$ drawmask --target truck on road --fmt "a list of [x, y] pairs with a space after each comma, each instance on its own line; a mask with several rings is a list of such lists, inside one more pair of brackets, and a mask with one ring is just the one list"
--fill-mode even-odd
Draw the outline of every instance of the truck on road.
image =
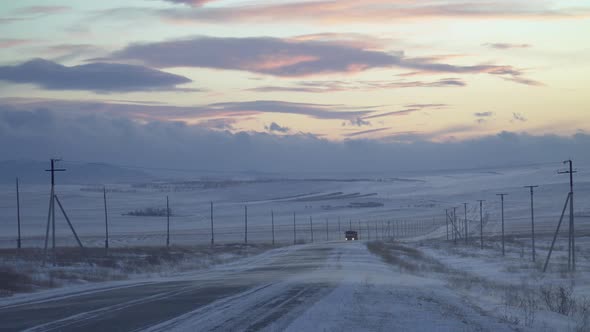
[[359, 232], [350, 230], [345, 232], [345, 239], [348, 241], [353, 241], [358, 240], [358, 233]]

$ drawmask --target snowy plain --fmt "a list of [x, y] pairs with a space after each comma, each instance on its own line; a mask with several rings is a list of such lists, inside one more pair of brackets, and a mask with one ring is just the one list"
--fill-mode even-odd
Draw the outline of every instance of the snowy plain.
[[[248, 209], [248, 240], [252, 242], [270, 242], [272, 236], [271, 211], [274, 215], [276, 241], [290, 244], [293, 240], [293, 221], [295, 213], [296, 239], [301, 242], [311, 241], [310, 224], [313, 223], [315, 241], [326, 238], [326, 222], [328, 229], [328, 240], [339, 239], [342, 230], [351, 226], [365, 232], [368, 223], [390, 222], [394, 228], [404, 222], [408, 224], [427, 223], [427, 237], [444, 237], [445, 211], [455, 209], [460, 220], [464, 215], [464, 202], [468, 202], [467, 217], [474, 231], [479, 225], [479, 206], [476, 200], [485, 199], [483, 207], [486, 235], [500, 234], [500, 200], [496, 193], [507, 193], [505, 204], [506, 232], [512, 234], [530, 233], [530, 195], [526, 185], [540, 185], [535, 191], [536, 232], [549, 233], [554, 230], [569, 190], [568, 177], [557, 172], [565, 168], [560, 162], [541, 165], [428, 173], [386, 174], [307, 175], [250, 177], [238, 176], [220, 179], [212, 178], [189, 178], [184, 174], [143, 183], [127, 184], [106, 184], [111, 246], [146, 245], [159, 245], [165, 242], [166, 217], [140, 217], [124, 215], [135, 210], [149, 208], [165, 208], [168, 195], [172, 212], [171, 223], [171, 243], [176, 244], [207, 244], [210, 240], [210, 202], [213, 202], [213, 212], [215, 240], [220, 243], [243, 242], [245, 229], [245, 205]], [[83, 241], [87, 246], [101, 246], [104, 242], [104, 209], [101, 185], [58, 185], [57, 193]], [[49, 185], [27, 184], [27, 179], [21, 179], [21, 221], [23, 246], [38, 247], [43, 245], [49, 197]], [[14, 247], [16, 243], [16, 203], [14, 186], [4, 185], [0, 187], [0, 247]], [[575, 177], [575, 211], [580, 231], [588, 232], [590, 223], [590, 168], [578, 165]], [[57, 229], [58, 245], [75, 245], [74, 240], [64, 219], [58, 214]], [[350, 207], [354, 204], [378, 203], [383, 206], [363, 207]]]
[[[178, 303], [185, 305], [140, 322], [130, 320], [122, 325], [152, 331], [236, 330], [293, 331], [504, 331], [588, 331], [581, 309], [564, 315], [551, 311], [543, 304], [542, 291], [548, 286], [569, 288], [579, 307], [590, 297], [590, 168], [578, 165], [575, 178], [578, 272], [567, 272], [567, 219], [563, 226], [547, 273], [542, 273], [542, 265], [569, 189], [568, 177], [557, 173], [564, 168], [561, 162], [531, 166], [395, 175], [329, 175], [204, 179], [169, 178], [134, 184], [106, 184], [111, 246], [121, 248], [139, 246], [163, 247], [165, 240], [166, 218], [127, 216], [128, 212], [149, 207], [163, 208], [169, 196], [171, 209], [171, 241], [174, 246], [205, 245], [210, 241], [210, 205], [212, 201], [216, 244], [245, 241], [245, 205], [248, 210], [248, 242], [269, 244], [272, 238], [271, 211], [274, 215], [276, 242], [287, 246], [295, 240], [301, 245], [283, 247], [225, 264], [192, 271], [177, 271], [164, 275], [139, 276], [129, 280], [75, 286], [0, 299], [0, 316], [10, 317], [14, 310], [36, 315], [35, 306], [44, 302], [42, 314], [27, 327], [36, 330], [74, 330], [82, 326], [96, 327], [137, 307], [153, 308]], [[57, 186], [57, 192], [85, 245], [100, 248], [104, 242], [104, 210], [101, 186], [84, 184]], [[48, 186], [28, 184], [23, 178], [21, 188], [21, 212], [24, 247], [42, 247], [47, 215]], [[16, 241], [14, 187], [2, 186], [0, 193], [0, 247], [14, 248]], [[460, 222], [465, 214], [463, 202], [468, 202], [467, 217], [470, 241], [448, 241], [445, 211], [455, 208]], [[539, 185], [535, 192], [535, 212], [538, 260], [531, 263], [530, 226], [530, 194], [525, 185]], [[500, 237], [500, 201], [497, 193], [505, 193], [506, 258], [501, 256]], [[58, 217], [57, 237], [58, 247], [76, 245], [63, 219]], [[66, 314], [52, 310], [82, 298], [87, 300], [85, 311]], [[369, 236], [381, 238], [381, 249], [399, 259], [391, 261], [366, 247]], [[484, 249], [479, 249], [480, 211], [476, 199], [484, 199]], [[362, 241], [350, 243], [343, 242], [342, 232], [350, 227], [360, 231]], [[138, 292], [128, 303], [124, 301], [135, 288]], [[102, 293], [109, 294], [109, 304], [102, 304]], [[203, 291], [209, 300], [202, 302]]]

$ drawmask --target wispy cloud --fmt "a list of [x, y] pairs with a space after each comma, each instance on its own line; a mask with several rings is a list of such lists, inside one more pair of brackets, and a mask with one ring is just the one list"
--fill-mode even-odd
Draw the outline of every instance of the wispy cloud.
[[0, 17], [0, 24], [5, 24], [22, 21], [31, 20], [37, 19], [44, 16], [59, 14], [71, 10], [71, 7], [65, 6], [29, 6], [27, 7], [23, 7], [11, 12], [10, 16]]
[[484, 112], [478, 112], [474, 113], [474, 116], [479, 118], [490, 117], [494, 115], [494, 112], [488, 111]]
[[466, 1], [408, 0], [369, 0], [360, 2], [355, 0], [323, 0], [318, 1], [297, 1], [284, 3], [260, 4], [248, 4], [214, 8], [203, 8], [197, 11], [179, 8], [158, 10], [153, 13], [171, 22], [194, 23], [231, 21], [238, 22], [274, 23], [278, 21], [285, 22], [309, 22], [327, 24], [375, 23], [390, 22], [394, 20], [413, 20], [439, 18], [462, 19], [479, 19], [486, 18], [519, 19], [527, 18], [536, 19], [563, 19], [581, 17], [587, 17], [590, 12], [587, 6], [581, 6], [566, 8], [557, 8], [550, 1], [538, 2], [532, 2], [525, 0]]
[[373, 129], [361, 131], [354, 132], [352, 133], [348, 133], [344, 134], [344, 136], [349, 137], [354, 137], [367, 135], [380, 132], [391, 129], [389, 128], [376, 128], [378, 129]]
[[36, 59], [14, 66], [0, 66], [0, 80], [15, 83], [33, 84], [48, 90], [85, 90], [103, 93], [114, 92], [148, 91], [155, 90], [176, 90], [178, 85], [191, 82], [188, 78], [136, 65], [101, 63], [94, 63], [69, 67], [51, 61], [40, 59]]
[[511, 122], [525, 122], [529, 120], [522, 114], [517, 112], [516, 112], [515, 111], [512, 115], [512, 119]]
[[209, 119], [206, 119], [202, 121], [199, 122], [198, 125], [205, 128], [219, 130], [228, 130], [232, 131], [236, 129], [234, 125], [237, 121], [237, 119], [231, 118], [213, 118]]
[[[377, 50], [369, 50], [345, 44], [321, 41], [309, 41], [264, 37], [235, 38], [207, 37], [202, 36], [188, 39], [136, 44], [132, 44], [111, 54], [106, 60], [113, 61], [140, 61], [146, 65], [158, 68], [181, 67], [195, 67], [245, 71], [262, 74], [285, 77], [298, 77], [337, 73], [353, 73], [378, 68], [402, 68], [425, 73], [440, 73], [471, 74], [484, 73], [507, 78], [521, 78], [522, 74], [520, 70], [508, 65], [479, 64], [466, 66], [435, 62], [431, 62], [429, 58], [413, 58], [405, 57], [402, 52], [389, 53]], [[460, 86], [462, 82], [455, 79], [431, 83], [435, 86]], [[420, 82], [408, 82], [410, 86]], [[93, 59], [97, 61], [106, 59]]]
[[27, 7], [24, 7], [16, 10], [15, 13], [18, 14], [30, 15], [43, 14], [53, 14], [62, 13], [71, 10], [71, 7], [65, 6], [31, 6]]
[[467, 85], [464, 81], [458, 78], [444, 78], [434, 81], [410, 81], [406, 80], [386, 81], [304, 81], [295, 83], [295, 85], [281, 86], [266, 85], [248, 89], [248, 91], [263, 92], [292, 92], [315, 93], [325, 93], [345, 91], [371, 91], [385, 89], [418, 88], [436, 88], [459, 87], [463, 87]]
[[487, 122], [489, 118], [491, 118], [494, 114], [495, 113], [490, 111], [486, 111], [484, 112], [477, 112], [473, 114], [476, 119], [475, 118], [475, 122], [480, 123], [478, 124], [483, 124]]
[[444, 104], [408, 104], [410, 105], [405, 105], [405, 109], [397, 111], [392, 111], [383, 113], [379, 113], [373, 114], [363, 117], [364, 120], [386, 117], [393, 117], [404, 116], [429, 109], [433, 109], [435, 110], [448, 108], [448, 105]]
[[372, 119], [386, 117], [402, 116], [410, 114], [416, 112], [423, 110], [419, 108], [409, 108], [411, 109], [406, 109], [398, 111], [392, 111], [384, 113], [371, 115], [369, 116], [364, 117], [364, 119]]
[[495, 49], [500, 49], [505, 50], [503, 49], [523, 48], [528, 48], [532, 46], [529, 44], [521, 44], [501, 43], [484, 43], [483, 46]]
[[0, 49], [3, 48], [9, 48], [31, 43], [33, 41], [30, 39], [20, 39], [4, 38], [0, 38]]
[[200, 7], [210, 2], [219, 1], [217, 0], [162, 0], [165, 1], [170, 2], [170, 3], [187, 5], [191, 7]]
[[334, 120], [350, 120], [375, 112], [374, 107], [355, 108], [342, 105], [299, 103], [271, 100], [218, 103], [190, 106], [156, 105], [140, 102], [136, 103], [122, 102], [115, 103], [96, 101], [75, 101], [36, 99], [12, 99], [0, 99], [0, 104], [12, 107], [30, 109], [48, 107], [65, 112], [97, 113], [113, 115], [124, 115], [130, 118], [146, 120], [184, 120], [191, 119], [198, 120], [222, 118], [226, 119], [253, 116], [263, 114], [289, 114], [306, 116], [317, 119]]
[[352, 126], [360, 127], [367, 126], [371, 126], [371, 122], [370, 121], [366, 121], [366, 118], [357, 117], [353, 119], [352, 119], [347, 122], [343, 122], [342, 125], [343, 126], [349, 125]]

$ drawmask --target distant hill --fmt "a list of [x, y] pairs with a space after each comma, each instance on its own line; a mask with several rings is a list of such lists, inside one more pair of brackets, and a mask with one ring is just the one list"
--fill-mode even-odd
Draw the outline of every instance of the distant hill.
[[[103, 163], [71, 163], [63, 161], [56, 165], [60, 168], [66, 168], [67, 172], [59, 172], [56, 176], [59, 184], [91, 184], [114, 183], [132, 183], [145, 181], [153, 178], [149, 174], [140, 170], [130, 169]], [[50, 173], [44, 171], [50, 168], [49, 161], [13, 160], [0, 161], [0, 184], [14, 183], [16, 176], [24, 183], [38, 184], [49, 183], [50, 179]]]

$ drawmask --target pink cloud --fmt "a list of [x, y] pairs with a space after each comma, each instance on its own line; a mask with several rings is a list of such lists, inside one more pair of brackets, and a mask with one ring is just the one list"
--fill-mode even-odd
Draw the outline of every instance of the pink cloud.
[[[426, 0], [369, 0], [365, 1], [347, 0], [330, 1], [324, 1], [283, 3], [247, 5], [241, 5], [219, 8], [207, 8], [206, 10], [190, 11], [180, 9], [164, 10], [158, 12], [163, 18], [173, 21], [198, 22], [241, 21], [261, 23], [265, 22], [274, 23], [278, 21], [302, 21], [335, 24], [360, 22], [364, 23], [383, 22], [391, 22], [391, 20], [412, 20], [428, 18], [450, 18], [475, 19], [500, 18], [521, 19], [526, 18], [559, 19], [588, 17], [590, 13], [590, 8], [586, 7], [571, 8], [567, 9], [553, 7], [550, 2], [539, 3], [526, 0], [464, 1], [458, 3], [451, 0], [444, 1]], [[191, 1], [177, 0], [182, 3]]]

